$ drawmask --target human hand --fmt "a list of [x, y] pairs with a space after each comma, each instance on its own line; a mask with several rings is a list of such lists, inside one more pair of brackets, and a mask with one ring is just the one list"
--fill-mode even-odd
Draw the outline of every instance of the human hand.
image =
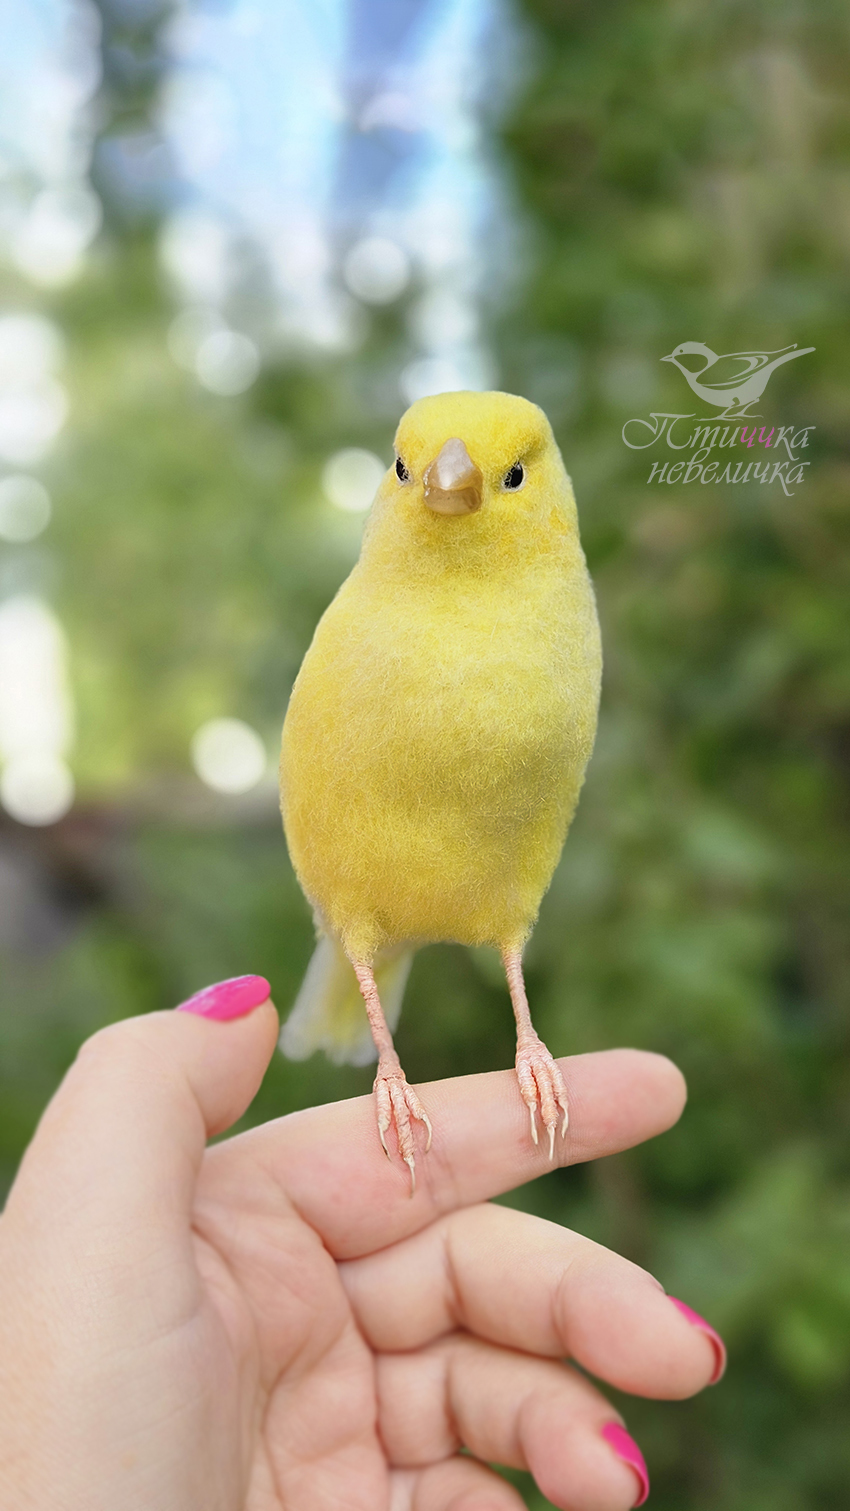
[[[625, 1511], [645, 1493], [644, 1473], [611, 1405], [563, 1356], [623, 1390], [659, 1398], [684, 1398], [716, 1377], [723, 1345], [689, 1322], [647, 1273], [578, 1235], [486, 1201], [546, 1171], [548, 1154], [527, 1141], [527, 1115], [511, 1071], [434, 1083], [425, 1089], [435, 1137], [412, 1200], [405, 1167], [387, 1164], [377, 1142], [370, 1097], [298, 1112], [206, 1149], [206, 1138], [230, 1126], [249, 1105], [274, 1050], [279, 1023], [266, 997], [263, 978], [240, 978], [229, 997], [247, 1015], [222, 1023], [196, 1014], [229, 1000], [221, 986], [192, 1000], [193, 1012], [158, 1013], [112, 1025], [88, 1040], [42, 1119], [0, 1220], [0, 1496], [5, 1511], [379, 1511], [514, 1511], [523, 1502], [485, 1461], [530, 1468], [548, 1499], [573, 1511]], [[562, 1061], [573, 1111], [564, 1162], [593, 1159], [642, 1141], [674, 1123], [684, 1103], [683, 1079], [668, 1060], [635, 1051], [615, 1051]]]

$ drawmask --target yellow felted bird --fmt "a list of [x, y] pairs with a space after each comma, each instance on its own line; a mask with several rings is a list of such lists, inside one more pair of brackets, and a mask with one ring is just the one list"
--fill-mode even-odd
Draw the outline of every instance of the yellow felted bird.
[[424, 1123], [430, 1148], [431, 1122], [401, 1068], [392, 1038], [414, 949], [432, 940], [494, 945], [501, 951], [517, 1025], [516, 1071], [536, 1144], [538, 1107], [553, 1153], [558, 1121], [565, 1134], [569, 1109], [561, 1071], [531, 1024], [520, 959], [567, 834], [594, 741], [601, 678], [601, 647], [594, 595], [580, 541], [574, 495], [547, 418], [535, 404], [505, 393], [453, 392], [418, 400], [403, 416], [396, 435], [396, 460], [379, 487], [366, 527], [359, 561], [321, 619], [294, 685], [283, 730], [280, 803], [292, 862], [316, 918], [319, 942], [280, 1042], [285, 1054], [298, 1060], [323, 1047], [334, 1060], [363, 1064], [377, 1055], [376, 1098], [380, 1142], [394, 1123], [399, 1151], [416, 1180], [412, 1118]]

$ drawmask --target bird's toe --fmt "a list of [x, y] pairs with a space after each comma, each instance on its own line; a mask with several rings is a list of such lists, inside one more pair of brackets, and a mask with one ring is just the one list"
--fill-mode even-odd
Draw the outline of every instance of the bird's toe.
[[561, 1137], [565, 1138], [569, 1122], [567, 1091], [560, 1068], [547, 1048], [535, 1034], [533, 1038], [527, 1036], [517, 1046], [516, 1068], [521, 1094], [529, 1109], [532, 1139], [536, 1146], [538, 1142], [536, 1115], [538, 1109], [548, 1136], [550, 1161], [554, 1159], [554, 1143], [559, 1121], [561, 1121]]
[[416, 1182], [415, 1167], [415, 1142], [411, 1119], [422, 1122], [427, 1132], [426, 1154], [430, 1148], [433, 1134], [432, 1125], [415, 1091], [409, 1086], [401, 1069], [394, 1066], [382, 1067], [380, 1063], [374, 1086], [379, 1137], [385, 1152], [390, 1157], [385, 1135], [394, 1125], [399, 1154], [408, 1167], [411, 1179], [411, 1196], [415, 1191]]

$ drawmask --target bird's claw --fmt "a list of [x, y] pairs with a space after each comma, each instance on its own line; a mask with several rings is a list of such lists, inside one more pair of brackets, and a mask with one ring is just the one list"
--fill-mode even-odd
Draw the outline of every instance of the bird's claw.
[[397, 1063], [385, 1065], [379, 1062], [378, 1071], [374, 1085], [377, 1105], [379, 1138], [386, 1154], [390, 1158], [385, 1135], [391, 1124], [395, 1125], [399, 1153], [410, 1171], [411, 1185], [411, 1197], [415, 1192], [416, 1186], [415, 1165], [415, 1149], [411, 1118], [422, 1122], [427, 1132], [426, 1153], [430, 1150], [433, 1134], [432, 1125], [416, 1093], [409, 1084]]
[[542, 1121], [548, 1135], [550, 1162], [554, 1160], [555, 1137], [559, 1120], [559, 1112], [563, 1113], [561, 1124], [561, 1137], [565, 1138], [569, 1122], [567, 1091], [560, 1068], [537, 1034], [523, 1036], [517, 1044], [516, 1069], [521, 1093], [529, 1111], [532, 1140], [536, 1146], [539, 1142], [535, 1115], [539, 1107]]

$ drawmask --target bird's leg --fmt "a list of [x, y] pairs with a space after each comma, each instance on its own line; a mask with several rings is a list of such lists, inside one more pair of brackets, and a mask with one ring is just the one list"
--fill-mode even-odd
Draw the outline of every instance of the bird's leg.
[[389, 1156], [385, 1135], [391, 1124], [395, 1123], [399, 1151], [410, 1171], [412, 1196], [415, 1190], [415, 1158], [411, 1116], [424, 1124], [427, 1131], [426, 1153], [431, 1147], [432, 1127], [416, 1093], [406, 1080], [385, 1018], [371, 965], [352, 962], [364, 1001], [378, 1056], [378, 1067], [374, 1086], [379, 1136], [385, 1153]]
[[517, 1026], [516, 1072], [522, 1097], [529, 1109], [532, 1139], [537, 1144], [536, 1112], [539, 1105], [543, 1122], [549, 1136], [549, 1158], [554, 1159], [554, 1140], [559, 1118], [559, 1107], [563, 1114], [561, 1134], [565, 1138], [568, 1125], [568, 1102], [566, 1088], [559, 1066], [533, 1027], [523, 977], [520, 950], [503, 950], [502, 955]]

